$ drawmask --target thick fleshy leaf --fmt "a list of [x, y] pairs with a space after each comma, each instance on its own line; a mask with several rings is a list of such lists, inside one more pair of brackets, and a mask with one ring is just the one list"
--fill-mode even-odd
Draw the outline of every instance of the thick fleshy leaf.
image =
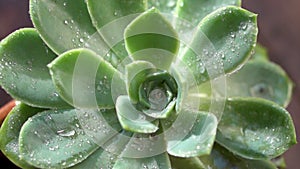
[[203, 168], [226, 169], [275, 169], [277, 168], [269, 161], [259, 160], [252, 160], [244, 159], [235, 155], [217, 144], [215, 144], [210, 155], [208, 156], [204, 156], [200, 157], [200, 159], [204, 165], [204, 167]]
[[161, 15], [157, 9], [154, 8], [149, 10], [142, 14], [129, 24], [125, 31], [125, 45], [127, 50], [133, 59], [138, 60], [145, 60], [150, 62], [158, 68], [161, 69], [168, 70], [172, 62], [176, 56], [178, 51], [179, 45], [178, 35], [167, 20]]
[[171, 166], [168, 155], [167, 153], [163, 153], [158, 155], [145, 158], [122, 158], [117, 160], [113, 168], [114, 169], [122, 169], [126, 168], [135, 169], [149, 168], [158, 169], [170, 169], [171, 167]]
[[29, 28], [24, 28], [13, 33], [0, 42], [0, 82], [2, 87], [14, 98], [25, 103], [36, 107], [53, 108], [69, 107], [69, 105], [61, 99], [58, 95], [51, 79], [51, 77], [47, 68], [47, 64], [53, 60], [56, 56], [42, 41], [35, 29]]
[[260, 44], [256, 44], [256, 46], [253, 52], [254, 52], [252, 55], [251, 59], [257, 60], [268, 61], [269, 59], [267, 51], [268, 50], [261, 45]]
[[[49, 64], [50, 71], [54, 82], [60, 95], [69, 103], [76, 107], [95, 107], [99, 106], [100, 108], [113, 107], [114, 105], [114, 101], [112, 97], [112, 90], [118, 90], [122, 85], [125, 86], [125, 83], [119, 78], [121, 77], [120, 73], [107, 62], [93, 52], [87, 49], [75, 49], [67, 52], [61, 55], [56, 59]], [[117, 86], [112, 87], [112, 80], [118, 80]]]
[[30, 15], [34, 25], [37, 29], [44, 41], [48, 44], [50, 48], [58, 54], [60, 54], [74, 48], [84, 47], [92, 49], [99, 54], [103, 56], [109, 51], [109, 49], [106, 44], [93, 26], [84, 0], [77, 0], [75, 4], [73, 0], [62, 0], [58, 1], [54, 0], [30, 0]]
[[174, 100], [169, 103], [168, 104], [164, 109], [160, 111], [151, 109], [145, 110], [143, 110], [144, 113], [149, 116], [154, 118], [163, 119], [170, 117], [174, 111], [173, 111], [176, 104], [176, 100]]
[[93, 138], [84, 132], [85, 129], [80, 122], [78, 118], [78, 114], [85, 114], [85, 112], [80, 110], [49, 110], [34, 116], [27, 121], [23, 126], [20, 133], [19, 143], [20, 145], [20, 151], [23, 159], [24, 159], [29, 163], [39, 168], [52, 168], [69, 167], [74, 165], [84, 160], [97, 149], [99, 145], [93, 142]]
[[125, 147], [129, 141], [132, 134], [132, 133], [127, 132], [123, 131], [117, 135], [106, 142], [106, 144], [102, 146], [82, 162], [70, 168], [73, 169], [100, 169], [98, 168], [105, 169], [112, 169], [115, 163], [122, 151]]
[[239, 7], [228, 6], [230, 7], [224, 7], [217, 10], [207, 16], [200, 22], [193, 40], [186, 52], [182, 57], [182, 61], [189, 66], [189, 68], [193, 71], [195, 79], [197, 80], [197, 84], [199, 84], [219, 76], [225, 73], [233, 72], [247, 60], [256, 42], [256, 37], [258, 31], [256, 21], [256, 15]]
[[150, 9], [154, 7], [158, 9], [161, 12], [165, 14], [172, 14], [174, 13], [176, 8], [177, 0], [147, 0], [147, 4], [149, 10]]
[[39, 112], [43, 111], [43, 109], [34, 108], [26, 105], [22, 103], [18, 104], [20, 105], [16, 105], [6, 118], [4, 122], [1, 127], [0, 134], [0, 148], [4, 155], [12, 161], [13, 163], [22, 168], [30, 169], [35, 167], [30, 165], [24, 160], [20, 158], [19, 145], [19, 133], [23, 124], [27, 121], [27, 119]]
[[172, 156], [169, 156], [170, 158], [171, 163], [172, 167], [172, 169], [188, 169], [186, 168], [191, 169], [204, 169], [204, 166], [198, 157], [185, 158], [181, 158]]
[[[136, 75], [137, 76], [139, 72], [149, 69], [151, 69], [155, 68], [155, 66], [149, 62], [143, 61], [135, 61], [130, 64], [126, 65], [125, 73], [126, 75], [126, 85], [128, 94], [132, 103], [136, 104], [139, 100], [139, 86], [145, 79], [147, 74], [145, 74], [139, 78], [137, 79], [136, 80]], [[135, 78], [135, 82], [133, 84], [132, 82]], [[138, 80], [138, 82], [136, 81], [137, 80]]]
[[241, 69], [234, 73], [229, 75], [227, 78], [227, 97], [259, 97], [273, 101], [282, 106], [287, 106], [291, 98], [292, 88], [293, 88], [293, 84], [290, 79], [284, 71], [277, 65], [273, 63], [259, 60], [253, 60], [255, 61], [250, 61], [245, 64]]
[[145, 11], [146, 7], [146, 3], [145, 0], [128, 0], [124, 1], [116, 0], [102, 0], [100, 4], [98, 0], [87, 0], [88, 8], [91, 17], [94, 25], [100, 33], [110, 48], [113, 48], [113, 50], [116, 54], [118, 59], [121, 61], [128, 56], [124, 44], [124, 39], [123, 35], [126, 27], [131, 21], [141, 13]]
[[128, 96], [119, 96], [116, 102], [116, 109], [119, 120], [123, 128], [124, 129], [132, 132], [143, 133], [153, 133], [158, 130], [157, 124], [157, 120], [156, 122], [155, 119], [148, 117], [143, 113], [137, 110], [136, 109], [132, 104]]
[[82, 47], [90, 48], [99, 54], [102, 55], [106, 54], [109, 50], [109, 48], [104, 41], [97, 31], [93, 26], [84, 0], [79, 0], [75, 3], [71, 0], [62, 0], [57, 2], [52, 0], [46, 0], [40, 1], [30, 0], [30, 15], [34, 25], [38, 30], [44, 40], [49, 46], [52, 50], [59, 54], [71, 49]]
[[181, 111], [176, 119], [174, 117], [165, 121], [161, 121], [165, 132], [165, 137], [167, 141], [168, 146], [167, 150], [169, 154], [174, 156], [181, 157], [194, 157], [209, 154], [212, 148], [213, 144], [215, 140], [216, 131], [218, 122], [215, 116], [207, 112], [198, 112], [186, 110]]
[[246, 158], [253, 159], [265, 159], [277, 157], [283, 153], [296, 142], [295, 130], [292, 119], [286, 110], [274, 103], [267, 100], [256, 98], [236, 98], [227, 100], [223, 116], [218, 126], [216, 141], [234, 153]]
[[207, 15], [219, 8], [232, 5], [239, 6], [241, 5], [241, 0], [221, 0], [223, 1], [217, 0], [208, 0], [210, 1], [204, 0], [178, 0], [176, 12], [179, 17], [190, 22], [191, 22], [192, 25], [196, 25]]

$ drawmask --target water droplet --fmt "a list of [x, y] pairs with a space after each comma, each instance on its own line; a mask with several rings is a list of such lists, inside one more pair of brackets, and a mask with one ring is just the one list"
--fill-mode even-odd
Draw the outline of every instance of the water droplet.
[[63, 6], [66, 6], [68, 4], [65, 2], [64, 1]]
[[257, 84], [250, 88], [250, 92], [253, 97], [257, 97], [268, 98], [272, 96], [273, 96], [273, 92], [272, 87], [264, 83], [261, 83]]
[[68, 131], [64, 130], [60, 130], [56, 132], [58, 133], [57, 134], [63, 137], [70, 137], [75, 135], [76, 134], [75, 130]]
[[66, 20], [64, 20], [64, 24], [67, 25], [68, 25], [68, 21]]
[[241, 26], [242, 30], [246, 30], [248, 26], [248, 24], [243, 22], [242, 21]]
[[80, 38], [79, 40], [82, 44], [84, 42], [83, 38]]
[[235, 34], [232, 32], [231, 31], [230, 36], [233, 38], [235, 38]]

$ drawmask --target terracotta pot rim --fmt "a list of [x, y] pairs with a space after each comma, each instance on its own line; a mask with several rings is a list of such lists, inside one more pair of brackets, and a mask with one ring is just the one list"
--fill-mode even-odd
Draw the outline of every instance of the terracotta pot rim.
[[16, 104], [15, 101], [16, 100], [12, 100], [0, 108], [0, 127], [2, 123], [8, 114]]

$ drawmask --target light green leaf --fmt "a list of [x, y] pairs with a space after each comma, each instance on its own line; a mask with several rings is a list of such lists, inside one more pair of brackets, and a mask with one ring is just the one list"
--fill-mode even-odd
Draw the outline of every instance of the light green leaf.
[[167, 153], [163, 153], [155, 156], [144, 158], [122, 158], [117, 160], [113, 168], [114, 169], [122, 169], [126, 168], [135, 169], [149, 168], [162, 169], [170, 169], [171, 167], [171, 166], [168, 155]]
[[162, 110], [161, 111], [157, 110], [150, 109], [144, 110], [143, 111], [145, 114], [151, 117], [160, 119], [164, 119], [170, 117], [174, 111], [173, 111], [176, 104], [176, 100], [174, 98], [174, 100], [168, 103], [166, 107]]
[[255, 98], [235, 98], [227, 100], [224, 112], [221, 120], [219, 123], [216, 141], [223, 146], [234, 153], [248, 159], [268, 159], [276, 157], [282, 154], [290, 147], [296, 143], [295, 129], [291, 118], [289, 114], [286, 110], [272, 102], [263, 99]]
[[203, 156], [199, 159], [203, 162], [204, 166], [203, 168], [225, 169], [272, 169], [276, 169], [276, 168], [270, 161], [260, 160], [252, 160], [244, 159], [235, 155], [224, 148], [217, 144], [215, 144], [210, 155], [208, 156]]
[[229, 75], [227, 78], [227, 97], [259, 97], [273, 101], [282, 106], [287, 106], [291, 98], [292, 88], [293, 88], [293, 84], [290, 79], [281, 67], [273, 63], [259, 60], [251, 60], [244, 65], [241, 69], [234, 73]]
[[215, 140], [216, 130], [218, 122], [215, 116], [207, 112], [197, 112], [188, 110], [181, 111], [176, 119], [175, 118], [167, 119], [166, 121], [162, 121], [162, 124], [167, 142], [168, 146], [167, 150], [169, 154], [174, 156], [181, 157], [194, 157], [209, 154], [212, 148], [213, 144]]
[[256, 42], [257, 30], [256, 15], [239, 7], [228, 6], [230, 7], [224, 7], [217, 10], [207, 16], [200, 22], [193, 40], [189, 46], [185, 54], [183, 55], [182, 60], [193, 72], [198, 85], [210, 79], [215, 78], [225, 73], [233, 72], [247, 60]]
[[205, 16], [218, 9], [219, 8], [231, 5], [240, 6], [241, 4], [241, 0], [208, 0], [210, 1], [204, 0], [178, 0], [177, 3], [177, 7], [176, 12], [179, 17], [190, 22], [191, 22], [192, 25], [197, 25]]
[[[19, 141], [22, 158], [30, 164], [40, 168], [51, 168], [70, 167], [82, 161], [95, 151], [99, 146], [94, 142], [93, 138], [85, 133], [86, 128], [80, 122], [78, 115], [85, 114], [85, 111], [79, 110], [49, 110], [34, 116], [25, 123], [21, 129]], [[110, 138], [103, 138], [107, 140]]]
[[[124, 86], [125, 86], [124, 82], [119, 78], [121, 77], [120, 73], [107, 62], [93, 52], [87, 49], [75, 49], [67, 52], [61, 55], [56, 59], [49, 64], [50, 71], [55, 85], [60, 95], [69, 103], [76, 107], [92, 107], [109, 108], [114, 107], [114, 99], [112, 96], [112, 90], [118, 90]], [[112, 81], [115, 80], [119, 83], [114, 83], [119, 86], [112, 87]]]
[[0, 134], [0, 148], [4, 155], [9, 159], [16, 165], [22, 168], [29, 169], [35, 168], [34, 167], [28, 164], [25, 160], [20, 158], [19, 145], [19, 133], [23, 124], [25, 123], [27, 119], [39, 112], [43, 111], [43, 109], [34, 108], [26, 105], [22, 103], [18, 104], [20, 105], [16, 105], [6, 118], [1, 127]]
[[[138, 73], [148, 69], [152, 69], [156, 67], [155, 66], [149, 62], [143, 61], [135, 61], [127, 65], [126, 66], [125, 70], [126, 80], [126, 85], [128, 94], [132, 103], [134, 104], [138, 103], [139, 99], [139, 90], [138, 90], [142, 82], [144, 82], [147, 75], [148, 74], [143, 74], [143, 76], [140, 76], [142, 75]], [[140, 78], [136, 78], [139, 74]], [[139, 81], [136, 81], [137, 80]]]
[[60, 54], [67, 51], [71, 49], [77, 48], [84, 47], [92, 49], [97, 53], [103, 57], [109, 50], [106, 44], [93, 26], [84, 0], [77, 0], [74, 4], [74, 0], [30, 0], [30, 15], [34, 25], [37, 29], [42, 38], [49, 46], [55, 53]]
[[128, 52], [134, 60], [142, 60], [149, 61], [159, 69], [168, 70], [172, 62], [176, 56], [178, 51], [179, 45], [178, 35], [167, 20], [160, 14], [158, 10], [154, 8], [149, 10], [142, 14], [130, 23], [127, 27], [124, 34], [125, 38], [125, 45]]
[[268, 55], [267, 50], [266, 48], [259, 44], [256, 44], [256, 48], [255, 46], [253, 53], [254, 52], [252, 55], [251, 59], [256, 60], [268, 61], [269, 59]]
[[121, 61], [128, 55], [124, 46], [124, 39], [123, 35], [126, 27], [131, 21], [141, 13], [145, 11], [146, 7], [146, 3], [145, 0], [128, 0], [124, 1], [116, 0], [102, 0], [100, 4], [98, 0], [87, 0], [88, 9], [94, 25], [100, 33], [110, 48], [113, 48], [113, 50], [116, 54], [118, 59]]
[[155, 119], [148, 117], [144, 114], [136, 109], [132, 104], [128, 96], [119, 96], [116, 102], [116, 109], [119, 120], [123, 128], [124, 129], [132, 132], [143, 133], [153, 133], [158, 130], [157, 124], [155, 120]]
[[186, 158], [182, 158], [171, 156], [169, 156], [170, 158], [171, 163], [172, 167], [172, 169], [188, 169], [186, 168], [191, 169], [204, 169], [204, 167], [202, 163], [198, 157]]
[[42, 41], [35, 29], [29, 28], [24, 28], [13, 33], [0, 42], [0, 84], [12, 97], [29, 105], [46, 108], [54, 108], [69, 107], [69, 105], [61, 99], [57, 93], [46, 65], [53, 60], [56, 56]]

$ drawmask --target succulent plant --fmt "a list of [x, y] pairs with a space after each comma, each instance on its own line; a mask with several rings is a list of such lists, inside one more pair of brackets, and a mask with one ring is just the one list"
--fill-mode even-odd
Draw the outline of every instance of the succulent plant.
[[10, 113], [1, 126], [0, 137], [0, 149], [13, 163], [23, 168], [93, 168], [134, 169], [149, 168], [153, 169], [206, 168], [276, 168], [270, 159], [280, 156], [291, 146], [296, 143], [295, 130], [290, 115], [284, 108], [289, 103], [293, 84], [282, 69], [269, 61], [263, 48], [256, 45], [257, 32], [256, 15], [240, 7], [241, 2], [237, 0], [218, 1], [190, 0], [167, 1], [145, 0], [59, 0], [30, 0], [30, 15], [35, 28], [23, 28], [11, 34], [0, 43], [0, 84], [19, 103]]

